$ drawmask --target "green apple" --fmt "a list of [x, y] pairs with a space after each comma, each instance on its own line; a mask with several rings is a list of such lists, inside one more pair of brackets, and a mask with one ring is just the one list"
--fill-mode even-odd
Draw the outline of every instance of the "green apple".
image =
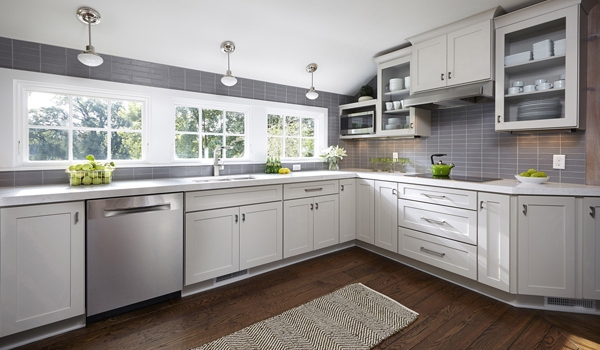
[[531, 177], [547, 177], [546, 173], [542, 172], [538, 172], [531, 174]]
[[102, 179], [104, 184], [109, 184], [111, 183], [111, 179], [110, 177], [106, 177]]
[[92, 178], [88, 176], [84, 176], [82, 180], [81, 181], [83, 185], [90, 185], [92, 182]]
[[81, 184], [81, 180], [79, 178], [75, 177], [71, 178], [71, 186], [79, 186]]
[[76, 164], [75, 166], [75, 170], [82, 170], [83, 164]]
[[70, 165], [68, 169], [70, 171], [75, 171], [76, 169], [76, 165]]
[[97, 178], [99, 177], [93, 179], [93, 185], [98, 185], [102, 184], [102, 178]]
[[92, 168], [91, 164], [83, 164], [81, 169], [85, 171], [88, 171], [92, 169]]
[[536, 173], [537, 171], [536, 169], [532, 168], [531, 168], [526, 171], [530, 174]]
[[524, 177], [530, 177], [530, 174], [527, 172], [523, 172], [519, 174], [519, 176]]

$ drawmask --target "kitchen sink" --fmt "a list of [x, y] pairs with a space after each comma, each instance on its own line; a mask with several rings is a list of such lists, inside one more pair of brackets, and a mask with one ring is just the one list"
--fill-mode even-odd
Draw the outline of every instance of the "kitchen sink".
[[257, 177], [250, 175], [233, 175], [229, 176], [212, 176], [195, 178], [189, 179], [193, 182], [200, 183], [223, 182], [232, 181], [249, 180], [254, 179]]

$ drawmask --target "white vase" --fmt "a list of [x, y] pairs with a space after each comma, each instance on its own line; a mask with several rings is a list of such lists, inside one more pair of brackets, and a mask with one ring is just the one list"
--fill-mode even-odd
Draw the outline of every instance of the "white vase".
[[358, 100], [359, 102], [371, 100], [374, 98], [370, 96], [360, 96]]

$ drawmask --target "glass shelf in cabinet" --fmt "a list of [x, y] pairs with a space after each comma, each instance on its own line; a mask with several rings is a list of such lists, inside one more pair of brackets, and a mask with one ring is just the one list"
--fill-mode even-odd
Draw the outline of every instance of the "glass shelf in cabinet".
[[408, 113], [410, 110], [410, 108], [402, 108], [404, 109], [392, 110], [385, 111], [382, 113], [389, 114], [401, 114]]
[[534, 70], [544, 69], [552, 67], [557, 67], [565, 65], [565, 55], [558, 56], [551, 56], [546, 58], [528, 61], [527, 62], [504, 67], [505, 73], [510, 75], [522, 73], [527, 72]]
[[558, 96], [564, 95], [565, 88], [555, 88], [551, 89], [544, 90], [531, 92], [526, 92], [514, 94], [507, 94], [503, 97], [507, 100], [514, 101], [538, 99], [552, 98]]
[[385, 96], [394, 96], [407, 95], [410, 93], [410, 89], [402, 89], [404, 90], [400, 90], [387, 92], [384, 93]]

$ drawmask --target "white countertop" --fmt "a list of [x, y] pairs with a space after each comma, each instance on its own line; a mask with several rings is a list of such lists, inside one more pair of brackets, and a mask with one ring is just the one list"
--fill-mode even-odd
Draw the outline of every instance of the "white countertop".
[[588, 196], [600, 196], [600, 186], [593, 186], [555, 183], [549, 182], [539, 185], [522, 184], [516, 180], [501, 180], [478, 183], [450, 180], [409, 177], [402, 173], [369, 172], [364, 169], [351, 169], [343, 171], [302, 171], [284, 175], [270, 174], [251, 174], [253, 178], [233, 181], [207, 182], [195, 182], [194, 180], [210, 178], [205, 177], [123, 181], [115, 181], [109, 185], [83, 186], [72, 187], [68, 185], [46, 185], [19, 187], [10, 187], [0, 188], [0, 207], [83, 200], [114, 197], [176, 192], [181, 192], [249, 186], [255, 186], [350, 178], [357, 177], [378, 180], [470, 190], [484, 192], [518, 195]]

